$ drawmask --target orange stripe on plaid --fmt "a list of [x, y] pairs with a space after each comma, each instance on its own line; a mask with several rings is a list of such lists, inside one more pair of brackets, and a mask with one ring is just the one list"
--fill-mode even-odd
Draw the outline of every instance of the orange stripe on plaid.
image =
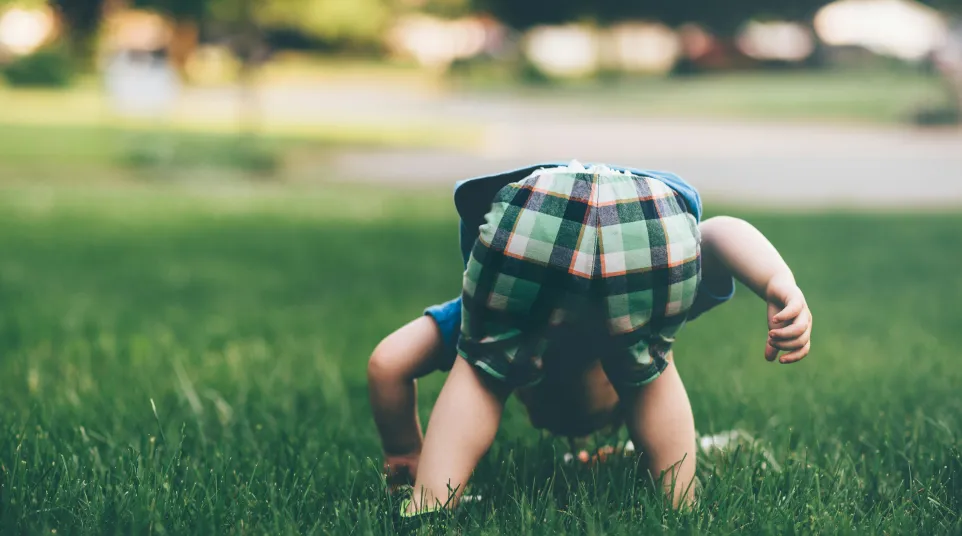
[[[588, 220], [592, 213], [592, 205], [591, 200], [595, 198], [598, 190], [597, 183], [598, 174], [595, 172], [591, 185], [591, 192], [588, 197], [589, 201], [581, 226], [580, 226], [578, 239], [575, 245], [574, 252], [571, 263], [568, 270], [568, 274], [589, 278], [593, 277], [594, 260], [592, 260], [588, 273], [579, 272], [575, 267], [579, 257], [582, 254], [580, 246], [584, 237], [585, 230], [588, 225]], [[597, 243], [595, 249], [597, 253]]]
[[662, 265], [645, 267], [617, 272], [606, 272], [604, 269], [604, 256], [602, 256], [602, 277], [616, 277], [631, 274], [640, 274], [660, 270], [681, 267], [690, 262], [694, 261], [699, 257], [696, 255], [686, 259], [680, 260], [674, 263]]

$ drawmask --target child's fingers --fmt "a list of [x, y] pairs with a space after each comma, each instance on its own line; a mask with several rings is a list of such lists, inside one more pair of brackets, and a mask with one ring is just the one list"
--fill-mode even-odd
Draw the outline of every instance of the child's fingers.
[[775, 347], [782, 351], [790, 351], [800, 349], [810, 342], [812, 327], [810, 322], [806, 324], [806, 330], [799, 336], [793, 339], [770, 339], [769, 343]]
[[794, 351], [783, 355], [779, 360], [781, 364], [787, 364], [794, 363], [802, 359], [807, 356], [810, 350], [810, 342], [805, 344], [805, 346], [800, 349]]
[[770, 362], [774, 361], [778, 357], [779, 349], [775, 348], [770, 342], [766, 344], [765, 351], [765, 359]]
[[783, 341], [771, 341], [769, 344], [781, 351], [791, 351], [800, 349], [809, 343], [809, 338], [804, 336], [795, 339]]
[[812, 323], [808, 322], [806, 325], [805, 330], [801, 335], [793, 339], [772, 339], [772, 344], [776, 347], [782, 350], [796, 350], [812, 340]]
[[770, 338], [775, 341], [792, 340], [797, 338], [804, 334], [807, 331], [810, 324], [806, 321], [796, 321], [796, 322], [784, 328], [773, 329], [769, 333]]
[[804, 298], [800, 294], [796, 294], [789, 299], [783, 309], [772, 317], [772, 321], [777, 324], [788, 321], [798, 316], [803, 310], [805, 306]]
[[770, 338], [776, 341], [797, 339], [811, 329], [811, 314], [805, 309], [793, 322], [791, 325], [784, 327], [770, 330], [769, 334]]

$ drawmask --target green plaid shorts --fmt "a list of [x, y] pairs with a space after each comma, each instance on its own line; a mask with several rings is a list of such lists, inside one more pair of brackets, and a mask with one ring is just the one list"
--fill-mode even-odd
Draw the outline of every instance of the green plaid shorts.
[[700, 237], [696, 219], [687, 211], [683, 199], [660, 180], [596, 167], [583, 172], [559, 168], [542, 170], [521, 181], [507, 185], [498, 192], [474, 246], [463, 279], [461, 336], [457, 347], [460, 356], [484, 372], [514, 387], [533, 385], [544, 376], [544, 359], [579, 359], [584, 356], [566, 356], [564, 349], [555, 347], [546, 357], [545, 349], [568, 334], [586, 326], [599, 326], [593, 333], [591, 347], [602, 360], [607, 375], [616, 387], [641, 386], [653, 380], [667, 367], [670, 348], [677, 331], [683, 326], [700, 282]]

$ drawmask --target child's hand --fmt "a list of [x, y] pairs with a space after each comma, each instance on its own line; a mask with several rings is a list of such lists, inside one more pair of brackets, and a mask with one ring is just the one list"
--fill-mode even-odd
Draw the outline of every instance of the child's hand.
[[[774, 361], [777, 357], [782, 364], [797, 362], [807, 356], [810, 350], [810, 342], [812, 326], [812, 315], [802, 292], [792, 278], [776, 277], [769, 282], [766, 291], [768, 325], [770, 329], [764, 357], [769, 361]], [[785, 353], [779, 358], [780, 351]]]
[[394, 494], [404, 487], [414, 485], [418, 468], [419, 454], [414, 454], [410, 455], [397, 455], [393, 456], [387, 455], [384, 462], [383, 470], [389, 493]]

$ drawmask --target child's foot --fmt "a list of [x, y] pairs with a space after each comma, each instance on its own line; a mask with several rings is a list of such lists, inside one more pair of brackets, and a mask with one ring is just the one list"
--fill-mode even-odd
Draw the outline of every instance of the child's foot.
[[452, 514], [452, 511], [440, 507], [415, 513], [409, 513], [413, 491], [413, 486], [403, 486], [398, 489], [396, 496], [399, 500], [394, 516], [394, 523], [396, 531], [402, 535], [413, 534], [418, 533], [422, 527], [438, 525], [439, 523], [449, 519]]

